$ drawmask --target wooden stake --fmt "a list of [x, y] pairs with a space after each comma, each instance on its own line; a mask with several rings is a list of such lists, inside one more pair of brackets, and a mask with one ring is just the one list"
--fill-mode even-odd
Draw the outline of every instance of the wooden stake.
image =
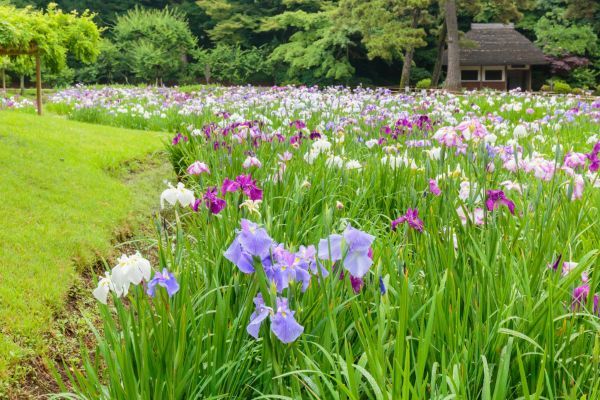
[[35, 58], [36, 56], [36, 93], [37, 109], [38, 115], [42, 115], [42, 94], [41, 71], [41, 63], [40, 56], [39, 52], [37, 52]]

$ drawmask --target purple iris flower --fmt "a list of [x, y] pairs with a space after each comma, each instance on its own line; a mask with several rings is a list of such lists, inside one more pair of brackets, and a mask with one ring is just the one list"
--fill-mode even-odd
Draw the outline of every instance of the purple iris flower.
[[407, 223], [412, 228], [420, 232], [422, 232], [424, 228], [424, 224], [422, 220], [418, 216], [418, 209], [408, 208], [405, 214], [392, 221], [391, 228], [395, 231], [398, 225], [403, 223]]
[[217, 198], [218, 190], [216, 187], [209, 187], [203, 197], [205, 204], [213, 214], [219, 214], [223, 209], [226, 205], [226, 201], [218, 197]]
[[256, 307], [255, 311], [250, 318], [250, 322], [247, 327], [247, 332], [252, 336], [257, 339], [263, 321], [269, 316], [271, 321], [271, 330], [279, 340], [285, 343], [290, 343], [294, 341], [303, 333], [304, 329], [295, 319], [294, 312], [289, 309], [287, 299], [278, 297], [276, 301], [277, 305], [275, 313], [272, 308], [266, 306], [262, 295], [258, 294], [254, 300]]
[[230, 246], [224, 254], [225, 258], [233, 263], [244, 273], [249, 274], [254, 272], [253, 257], [257, 257], [262, 260], [268, 258], [273, 241], [269, 236], [265, 229], [250, 221], [242, 218], [241, 223], [242, 228]]
[[315, 246], [311, 245], [306, 247], [301, 245], [296, 253], [296, 256], [299, 260], [300, 265], [309, 270], [313, 274], [317, 275], [319, 266], [321, 270], [321, 274], [323, 278], [327, 277], [329, 275], [329, 271], [321, 264], [317, 262], [316, 257], [316, 250]]
[[271, 318], [271, 329], [275, 336], [284, 343], [290, 343], [296, 340], [304, 331], [304, 327], [302, 326], [296, 321], [294, 316], [295, 312], [290, 310], [288, 306], [288, 300], [285, 298], [281, 298], [277, 297], [277, 308], [275, 314]]
[[510, 212], [514, 215], [515, 206], [514, 202], [507, 198], [502, 190], [487, 190], [487, 197], [485, 202], [487, 207], [488, 211], [492, 211], [496, 209], [499, 205], [503, 205], [507, 206]]
[[319, 243], [318, 252], [318, 257], [323, 260], [329, 260], [334, 262], [342, 259], [342, 241], [347, 249], [343, 263], [344, 268], [353, 276], [357, 278], [362, 278], [367, 272], [373, 263], [373, 261], [369, 255], [370, 246], [376, 237], [356, 229], [348, 225], [342, 235], [334, 234], [330, 235], [327, 239], [321, 239]]
[[153, 279], [148, 282], [147, 290], [147, 294], [152, 297], [155, 297], [156, 285], [164, 287], [167, 291], [168, 296], [171, 297], [179, 290], [179, 285], [174, 275], [165, 268], [164, 267], [162, 273], [156, 272]]
[[172, 145], [176, 145], [180, 143], [182, 141], [187, 142], [188, 140], [187, 136], [185, 136], [180, 133], [178, 133], [172, 140]]
[[441, 195], [441, 191], [435, 179], [430, 179], [429, 182], [429, 191], [435, 196], [439, 196]]
[[262, 200], [263, 196], [262, 190], [256, 186], [256, 182], [249, 173], [248, 175], [240, 175], [233, 181], [228, 178], [224, 179], [221, 189], [221, 193], [223, 196], [228, 192], [235, 192], [240, 190], [253, 201]]
[[302, 121], [301, 120], [298, 120], [290, 122], [290, 127], [294, 127], [297, 129], [301, 129], [306, 128], [306, 124]]
[[585, 303], [589, 294], [590, 289], [589, 285], [585, 284], [578, 287], [574, 288], [572, 296], [573, 297], [572, 306], [572, 310], [576, 310], [581, 306], [585, 305]]
[[229, 178], [225, 178], [222, 184], [221, 191], [221, 195], [223, 196], [228, 192], [236, 192], [240, 187], [239, 183], [235, 181], [230, 180]]
[[190, 204], [190, 206], [194, 212], [198, 212], [199, 208], [202, 203], [202, 199], [201, 198], [197, 198], [191, 206]]
[[379, 280], [379, 286], [381, 295], [385, 295], [387, 291], [387, 290], [382, 277], [380, 275]]
[[589, 167], [589, 171], [592, 172], [597, 172], [600, 168], [600, 160], [599, 156], [600, 152], [600, 141], [594, 145], [594, 146], [591, 153], [590, 153], [586, 155], [590, 163]]
[[301, 263], [300, 259], [293, 253], [283, 250], [274, 255], [276, 261], [272, 269], [272, 279], [277, 287], [277, 291], [280, 293], [289, 286], [290, 281], [295, 281], [302, 282], [302, 290], [303, 292], [309, 287], [311, 276], [308, 270], [308, 265]]
[[360, 293], [361, 290], [364, 285], [364, 280], [361, 278], [355, 277], [351, 275], [350, 276], [350, 280], [353, 290], [356, 294]]
[[248, 333], [256, 339], [260, 338], [259, 337], [259, 333], [262, 322], [266, 319], [269, 314], [272, 313], [272, 308], [266, 306], [262, 294], [259, 293], [254, 299], [254, 303], [256, 308], [250, 318], [250, 321], [246, 329]]

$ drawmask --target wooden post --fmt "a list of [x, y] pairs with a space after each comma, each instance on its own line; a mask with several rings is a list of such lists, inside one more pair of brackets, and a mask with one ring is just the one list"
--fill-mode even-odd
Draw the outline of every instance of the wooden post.
[[41, 71], [41, 63], [39, 51], [38, 51], [35, 56], [36, 60], [36, 93], [37, 109], [38, 115], [42, 115], [42, 94]]

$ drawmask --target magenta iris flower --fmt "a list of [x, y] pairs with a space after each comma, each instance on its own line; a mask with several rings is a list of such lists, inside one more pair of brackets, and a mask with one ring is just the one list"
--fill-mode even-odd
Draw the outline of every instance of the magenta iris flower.
[[514, 202], [507, 198], [502, 190], [488, 190], [487, 193], [486, 201], [485, 201], [488, 211], [492, 211], [496, 209], [499, 205], [503, 205], [507, 206], [510, 212], [514, 215], [515, 206]]
[[325, 239], [320, 240], [318, 248], [318, 257], [323, 260], [329, 260], [333, 262], [341, 260], [345, 252], [342, 264], [349, 273], [356, 278], [361, 278], [366, 274], [373, 263], [372, 259], [369, 255], [371, 246], [375, 237], [362, 231], [356, 229], [348, 225], [342, 235], [334, 234]]
[[165, 268], [164, 267], [162, 273], [156, 272], [153, 279], [148, 282], [147, 293], [149, 296], [154, 297], [155, 295], [156, 287], [159, 286], [164, 287], [167, 291], [168, 296], [171, 297], [179, 290], [179, 285], [174, 275]]
[[214, 214], [219, 214], [223, 209], [226, 205], [226, 201], [218, 197], [217, 198], [218, 190], [216, 187], [209, 187], [203, 197], [204, 202], [208, 209]]
[[580, 306], [584, 306], [586, 301], [589, 294], [590, 289], [589, 285], [585, 284], [574, 288], [572, 296], [573, 299], [572, 304], [572, 309], [575, 310], [579, 309]]
[[424, 226], [423, 222], [418, 216], [418, 209], [408, 208], [405, 214], [396, 219], [391, 222], [391, 228], [395, 231], [398, 225], [403, 223], [407, 223], [410, 227], [422, 233]]
[[591, 153], [590, 153], [586, 155], [590, 163], [589, 167], [589, 171], [592, 172], [597, 172], [600, 168], [600, 160], [599, 156], [600, 152], [600, 141], [594, 145], [594, 146]]
[[441, 191], [436, 181], [437, 180], [431, 179], [429, 181], [429, 191], [435, 196], [439, 196], [441, 195]]
[[181, 141], [186, 142], [188, 141], [188, 138], [180, 133], [178, 133], [172, 140], [172, 145], [176, 145], [180, 143]]
[[227, 192], [235, 192], [240, 190], [253, 201], [262, 200], [263, 194], [262, 190], [256, 186], [256, 182], [249, 173], [248, 175], [241, 175], [237, 177], [234, 181], [227, 178], [224, 179], [221, 189], [221, 193], [223, 197]]
[[295, 312], [289, 309], [288, 304], [288, 299], [279, 297], [276, 299], [277, 307], [275, 311], [271, 308], [266, 306], [262, 295], [259, 293], [254, 300], [256, 308], [254, 313], [250, 316], [250, 322], [247, 327], [247, 332], [258, 340], [260, 328], [265, 319], [270, 315], [271, 326], [271, 330], [279, 340], [286, 344], [294, 341], [303, 333], [304, 329], [296, 320], [294, 316]]

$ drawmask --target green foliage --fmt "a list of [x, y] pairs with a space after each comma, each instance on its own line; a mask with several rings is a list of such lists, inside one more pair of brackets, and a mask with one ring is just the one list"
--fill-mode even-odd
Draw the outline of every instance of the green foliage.
[[127, 66], [123, 54], [115, 44], [108, 39], [103, 38], [100, 43], [99, 48], [100, 52], [95, 63], [88, 65], [80, 66], [76, 69], [74, 78], [76, 82], [89, 84], [96, 83], [112, 83], [118, 80], [124, 80], [127, 74]]
[[268, 51], [266, 47], [243, 49], [239, 46], [232, 46], [224, 44], [220, 44], [215, 49], [201, 49], [196, 52], [195, 56], [196, 62], [193, 67], [194, 71], [194, 76], [204, 76], [206, 81], [230, 84], [236, 84], [257, 83], [268, 81], [272, 73], [272, 69], [268, 59]]
[[418, 89], [429, 89], [431, 86], [431, 79], [429, 78], [425, 78], [427, 79], [423, 79], [417, 82], [416, 87]]
[[[150, 10], [136, 8], [119, 17], [113, 31], [114, 40], [117, 50], [122, 54], [130, 72], [142, 81], [147, 82], [151, 81], [176, 80], [184, 75], [188, 58], [196, 47], [196, 40], [190, 30], [184, 15], [172, 9]], [[111, 49], [111, 55], [115, 54]]]
[[551, 83], [551, 87], [553, 92], [563, 94], [567, 94], [572, 92], [572, 90], [571, 86], [567, 83], [561, 80], [553, 80]]
[[396, 0], [392, 1], [386, 0], [342, 0], [339, 7], [340, 12], [339, 19], [344, 19], [348, 25], [356, 26], [362, 37], [362, 42], [367, 50], [367, 56], [371, 59], [378, 57], [389, 62], [403, 57], [403, 52], [408, 48], [414, 48], [426, 45], [424, 39], [425, 31], [422, 27], [412, 28], [412, 14], [417, 10], [422, 9], [423, 15], [430, 2], [429, 0]]
[[588, 89], [589, 88], [594, 88], [596, 84], [598, 76], [600, 75], [599, 71], [592, 68], [586, 67], [582, 67], [574, 70], [570, 77], [570, 81], [575, 87]]
[[286, 12], [280, 15], [264, 20], [261, 30], [275, 30], [298, 29], [290, 38], [288, 42], [277, 46], [270, 55], [270, 59], [275, 65], [282, 64], [286, 66], [286, 74], [283, 80], [287, 82], [323, 83], [335, 81], [349, 81], [355, 71], [349, 60], [349, 48], [355, 44], [351, 39], [351, 35], [356, 32], [354, 28], [341, 23], [334, 22], [336, 9], [326, 7], [320, 11], [312, 13], [302, 11]]
[[0, 48], [16, 51], [28, 52], [37, 49], [42, 53], [44, 63], [51, 71], [58, 72], [66, 66], [67, 53], [71, 54], [74, 58], [85, 63], [93, 62], [97, 56], [100, 37], [99, 29], [93, 21], [93, 15], [86, 11], [80, 14], [75, 12], [69, 13], [64, 13], [51, 2], [45, 12], [27, 8], [18, 8], [8, 5], [0, 5]]
[[582, 55], [595, 54], [598, 50], [598, 37], [590, 25], [577, 25], [564, 22], [560, 23], [552, 20], [546, 17], [542, 17], [534, 27], [537, 38], [537, 42], [542, 48], [545, 54], [554, 56], [573, 55]]

